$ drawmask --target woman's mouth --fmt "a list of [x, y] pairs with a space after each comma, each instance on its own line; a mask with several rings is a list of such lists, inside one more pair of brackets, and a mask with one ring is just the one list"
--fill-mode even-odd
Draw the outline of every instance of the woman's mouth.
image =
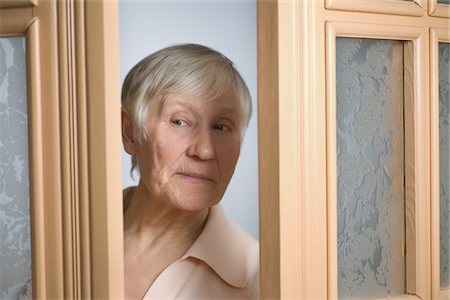
[[204, 174], [192, 172], [179, 172], [177, 174], [182, 176], [189, 180], [196, 181], [209, 181], [213, 182], [215, 181], [208, 176]]

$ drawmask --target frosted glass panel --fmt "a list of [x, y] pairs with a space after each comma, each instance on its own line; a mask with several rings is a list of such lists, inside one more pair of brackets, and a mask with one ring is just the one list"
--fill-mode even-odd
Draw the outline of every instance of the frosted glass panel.
[[449, 91], [450, 87], [449, 75], [450, 71], [449, 60], [449, 54], [450, 44], [446, 43], [439, 43], [439, 118], [440, 154], [440, 282], [442, 287], [450, 287], [450, 281], [450, 220], [450, 178], [449, 174], [450, 168], [449, 162], [450, 150], [449, 144], [450, 130], [449, 124], [450, 118], [450, 95]]
[[28, 138], [26, 72], [25, 37], [6, 37], [0, 39], [0, 184], [0, 299], [31, 299], [31, 272], [29, 194], [28, 158]]
[[340, 299], [367, 299], [405, 294], [405, 260], [403, 251], [404, 239], [404, 136], [403, 113], [404, 109], [403, 92], [403, 43], [399, 41], [341, 38], [337, 38], [336, 44], [337, 144], [338, 238], [338, 290]]

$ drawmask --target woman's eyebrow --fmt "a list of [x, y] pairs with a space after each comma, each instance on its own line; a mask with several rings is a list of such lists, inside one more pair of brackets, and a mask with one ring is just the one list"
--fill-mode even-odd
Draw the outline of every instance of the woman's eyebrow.
[[[183, 100], [178, 99], [176, 96], [174, 96], [170, 98], [163, 104], [162, 110], [164, 110], [168, 108], [168, 106], [179, 106], [192, 112], [197, 112], [198, 108], [190, 102], [187, 102]], [[234, 116], [239, 115], [239, 109], [238, 109], [233, 105], [227, 105], [219, 110], [214, 114], [219, 115], [229, 115]], [[212, 102], [213, 104], [216, 102]]]
[[239, 113], [237, 109], [233, 107], [229, 107], [231, 108], [225, 108], [221, 110], [220, 109], [220, 114], [238, 115], [237, 114]]
[[163, 106], [163, 110], [167, 108], [169, 106], [180, 106], [187, 109], [192, 110], [194, 109], [194, 107], [191, 103], [179, 100], [176, 98], [172, 98], [165, 102]]
[[[174, 105], [178, 105], [192, 109], [196, 107], [196, 106], [189, 102], [184, 101], [180, 100], [175, 97], [171, 99], [170, 99], [166, 102], [166, 106], [168, 104]], [[226, 106], [219, 111], [223, 112], [228, 112], [235, 113], [238, 111], [234, 106], [228, 105], [230, 106]], [[213, 101], [212, 103], [218, 103]], [[219, 100], [217, 101], [221, 101], [223, 100]]]

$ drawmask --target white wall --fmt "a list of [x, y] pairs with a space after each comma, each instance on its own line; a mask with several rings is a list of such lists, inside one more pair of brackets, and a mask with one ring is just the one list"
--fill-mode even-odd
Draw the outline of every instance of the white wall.
[[[257, 82], [256, 29], [256, 0], [210, 0], [204, 1], [198, 0], [192, 1], [120, 0], [120, 38], [121, 60], [121, 77], [122, 81], [130, 69], [142, 58], [155, 51], [170, 45], [181, 43], [196, 43], [205, 45], [221, 52], [234, 62], [249, 87], [253, 100], [253, 115], [241, 151], [241, 155], [233, 177], [221, 203], [225, 210], [228, 217], [240, 223], [242, 227], [258, 239], [258, 192], [257, 125], [256, 86]], [[123, 187], [138, 184], [130, 178], [130, 157], [123, 151], [122, 157], [123, 163]]]

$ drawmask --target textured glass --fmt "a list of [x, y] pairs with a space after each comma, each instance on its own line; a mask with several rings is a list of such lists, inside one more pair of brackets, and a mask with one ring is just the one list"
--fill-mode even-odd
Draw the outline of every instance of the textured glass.
[[439, 144], [440, 160], [440, 283], [442, 287], [450, 287], [450, 277], [449, 273], [450, 269], [450, 196], [450, 178], [449, 174], [450, 168], [449, 162], [450, 150], [449, 144], [450, 130], [449, 124], [450, 118], [450, 95], [449, 91], [450, 87], [450, 75], [449, 56], [450, 44], [446, 43], [439, 43], [439, 130], [440, 140]]
[[403, 92], [403, 42], [396, 41], [344, 38], [337, 38], [336, 44], [337, 146], [338, 240], [338, 290], [340, 299], [366, 299], [400, 295], [405, 293], [405, 259], [403, 251], [404, 237], [404, 136], [403, 113], [404, 109]]
[[25, 37], [6, 37], [0, 39], [0, 299], [31, 299], [31, 272], [29, 194], [28, 159], [28, 134], [26, 72]]

